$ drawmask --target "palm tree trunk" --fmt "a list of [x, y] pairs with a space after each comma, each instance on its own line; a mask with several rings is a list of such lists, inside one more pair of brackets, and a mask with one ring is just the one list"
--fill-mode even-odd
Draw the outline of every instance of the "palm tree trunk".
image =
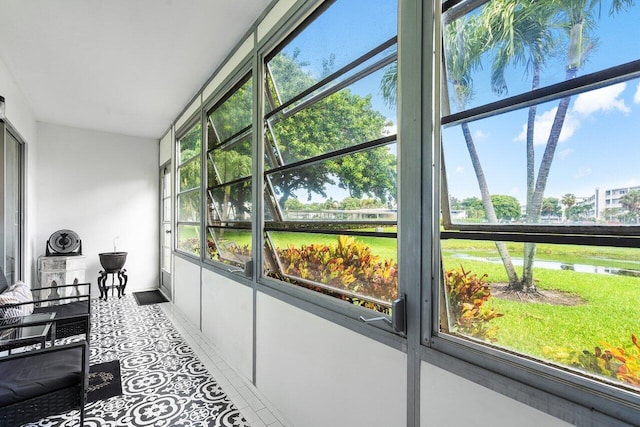
[[[475, 146], [468, 124], [464, 123], [461, 125], [465, 140], [471, 159], [477, 179], [486, 216], [490, 223], [498, 223], [497, 218], [493, 204], [491, 199], [486, 180]], [[498, 251], [508, 277], [510, 286], [518, 286], [519, 282], [517, 274], [515, 270], [508, 250], [504, 242], [495, 242]]]
[[[534, 105], [529, 108], [528, 114], [526, 140], [527, 176], [527, 198], [526, 219], [528, 224], [534, 222], [535, 214], [532, 209], [533, 207], [533, 200], [535, 179], [534, 170], [535, 162], [534, 139], [534, 132], [537, 107]], [[532, 291], [535, 289], [533, 282], [533, 267], [536, 251], [536, 247], [535, 243], [524, 243], [522, 281], [517, 290]], [[540, 64], [536, 62], [533, 66], [532, 90], [538, 89], [540, 81]]]

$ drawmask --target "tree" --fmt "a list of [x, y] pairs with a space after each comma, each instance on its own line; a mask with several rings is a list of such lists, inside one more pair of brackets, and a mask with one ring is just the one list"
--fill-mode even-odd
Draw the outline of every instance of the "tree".
[[575, 205], [577, 200], [575, 195], [571, 193], [566, 193], [566, 194], [562, 196], [561, 202], [562, 204], [565, 208], [565, 218], [569, 217], [567, 212], [571, 209], [571, 207]]
[[[445, 27], [444, 40], [446, 54], [446, 62], [447, 78], [453, 87], [453, 98], [458, 110], [462, 111], [473, 95], [473, 86], [472, 71], [480, 66], [480, 58], [487, 46], [485, 28], [481, 28], [481, 23], [477, 16], [466, 16], [452, 22]], [[497, 223], [498, 219], [491, 198], [489, 189], [468, 123], [462, 123], [461, 127], [477, 180], [486, 217], [490, 223]], [[495, 242], [498, 251], [510, 283], [518, 282], [518, 278], [505, 242]]]
[[560, 204], [560, 199], [552, 197], [547, 197], [549, 198], [544, 198], [541, 211], [541, 215], [547, 217], [561, 217], [562, 211]]
[[630, 190], [625, 194], [621, 197], [620, 202], [629, 214], [629, 216], [637, 221], [638, 217], [640, 214], [640, 190]]
[[[483, 11], [484, 30], [489, 33], [489, 44], [495, 52], [492, 73], [492, 89], [499, 94], [506, 93], [507, 87], [503, 72], [509, 65], [524, 62], [529, 65], [532, 78], [532, 90], [539, 86], [541, 72], [545, 61], [555, 47], [554, 36], [552, 30], [558, 21], [568, 41], [565, 52], [565, 80], [574, 79], [585, 62], [590, 51], [594, 48], [596, 41], [589, 32], [594, 26], [600, 5], [600, 0], [575, 0], [559, 2], [555, 0], [493, 0]], [[537, 223], [540, 219], [545, 190], [551, 166], [568, 109], [571, 96], [560, 99], [536, 177], [533, 172], [535, 162], [533, 140], [536, 112], [535, 107], [530, 107], [527, 122], [527, 200], [526, 219], [527, 223]], [[533, 262], [536, 250], [535, 244], [525, 242], [522, 280], [516, 281], [510, 279], [510, 288], [514, 290], [535, 290], [533, 278]], [[633, 0], [613, 0], [610, 10], [610, 14], [616, 13], [625, 6], [633, 4]]]
[[464, 198], [460, 203], [460, 208], [465, 210], [467, 218], [479, 219], [483, 219], [486, 217], [482, 200], [476, 197]]
[[[364, 97], [353, 93], [347, 88], [322, 99], [291, 116], [280, 119], [277, 114], [271, 122], [272, 133], [267, 138], [282, 157], [283, 164], [288, 164], [380, 138], [387, 121], [385, 117], [373, 108], [370, 97]], [[278, 192], [279, 202], [281, 206], [297, 191], [306, 191], [309, 198], [315, 193], [327, 198], [326, 187], [334, 184], [348, 191], [350, 196], [358, 198], [368, 195], [385, 202], [396, 197], [396, 174], [397, 158], [386, 145], [368, 150], [359, 151], [345, 156], [316, 163], [312, 165], [269, 175], [274, 186]], [[297, 63], [295, 51], [293, 55], [279, 54], [268, 63], [282, 100], [286, 100], [312, 85], [314, 79], [304, 69], [304, 63]], [[270, 92], [275, 96], [275, 86], [271, 86]]]
[[492, 195], [491, 198], [496, 214], [497, 218], [501, 220], [511, 220], [520, 218], [521, 214], [521, 208], [520, 204], [516, 198], [512, 196], [504, 195]]

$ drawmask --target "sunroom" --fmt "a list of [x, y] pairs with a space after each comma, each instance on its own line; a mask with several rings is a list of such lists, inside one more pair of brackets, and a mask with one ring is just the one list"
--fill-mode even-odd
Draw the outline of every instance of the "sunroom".
[[[82, 281], [91, 282], [91, 365], [108, 357], [121, 360], [121, 395], [85, 405], [84, 422], [90, 425], [488, 426], [640, 426], [640, 143], [640, 6], [632, 0], [451, 0], [433, 3], [413, 0], [66, 1], [0, 1], [0, 135], [3, 202], [0, 265], [10, 285], [22, 280], [34, 291], [43, 286], [43, 265], [56, 232], [71, 230], [81, 239]], [[176, 350], [193, 355], [194, 369], [224, 396], [226, 415], [210, 412], [210, 394], [177, 382], [160, 394], [139, 387], [160, 377], [146, 368]], [[126, 286], [117, 286], [122, 269], [108, 272], [106, 299], [97, 287], [105, 269], [98, 254], [126, 251]], [[142, 307], [132, 295], [157, 290], [168, 302]], [[76, 425], [78, 410], [29, 425]], [[128, 336], [126, 346], [102, 332], [108, 321], [115, 335]], [[173, 399], [171, 417], [157, 406]], [[55, 345], [46, 332], [42, 347]], [[148, 341], [153, 351], [137, 354]], [[149, 308], [151, 319], [136, 317]]]

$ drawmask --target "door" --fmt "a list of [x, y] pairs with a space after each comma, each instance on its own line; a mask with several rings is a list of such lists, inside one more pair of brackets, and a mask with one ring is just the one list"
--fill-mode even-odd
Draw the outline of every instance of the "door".
[[161, 167], [160, 174], [160, 208], [161, 212], [160, 231], [160, 289], [170, 300], [172, 299], [171, 272], [171, 257], [172, 245], [171, 214], [172, 210], [171, 193], [171, 171], [170, 162]]
[[23, 278], [23, 259], [22, 255], [23, 247], [23, 197], [24, 145], [11, 133], [6, 124], [0, 123], [2, 135], [1, 146], [3, 175], [4, 179], [3, 186], [3, 197], [2, 222], [3, 228], [2, 233], [3, 237], [2, 248], [2, 266], [8, 281], [11, 284]]

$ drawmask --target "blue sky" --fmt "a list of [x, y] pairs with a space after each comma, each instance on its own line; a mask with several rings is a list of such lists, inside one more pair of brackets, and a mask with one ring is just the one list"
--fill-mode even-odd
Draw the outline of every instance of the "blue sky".
[[[604, 189], [640, 185], [640, 81], [635, 79], [573, 97], [550, 172], [545, 197], [559, 197], [567, 193], [574, 193], [577, 197], [593, 195], [596, 186]], [[524, 131], [528, 110], [520, 110], [471, 123], [471, 129], [491, 193], [513, 195], [523, 203], [526, 195], [526, 165]], [[609, 3], [604, 1], [601, 17], [597, 25], [598, 43], [589, 56], [586, 65], [578, 74], [581, 75], [640, 58], [640, 7], [636, 6], [625, 13], [611, 18], [607, 13]], [[461, 130], [459, 126], [442, 130], [450, 195], [460, 199], [473, 196], [479, 197], [478, 186]], [[536, 174], [558, 101], [538, 105], [535, 136]], [[489, 91], [489, 64], [473, 76], [476, 95], [470, 107], [499, 99]], [[523, 69], [512, 69], [507, 76], [511, 95], [526, 91], [530, 86], [530, 77], [526, 76]], [[559, 57], [550, 62], [543, 72], [543, 85], [564, 80], [563, 59]]]

